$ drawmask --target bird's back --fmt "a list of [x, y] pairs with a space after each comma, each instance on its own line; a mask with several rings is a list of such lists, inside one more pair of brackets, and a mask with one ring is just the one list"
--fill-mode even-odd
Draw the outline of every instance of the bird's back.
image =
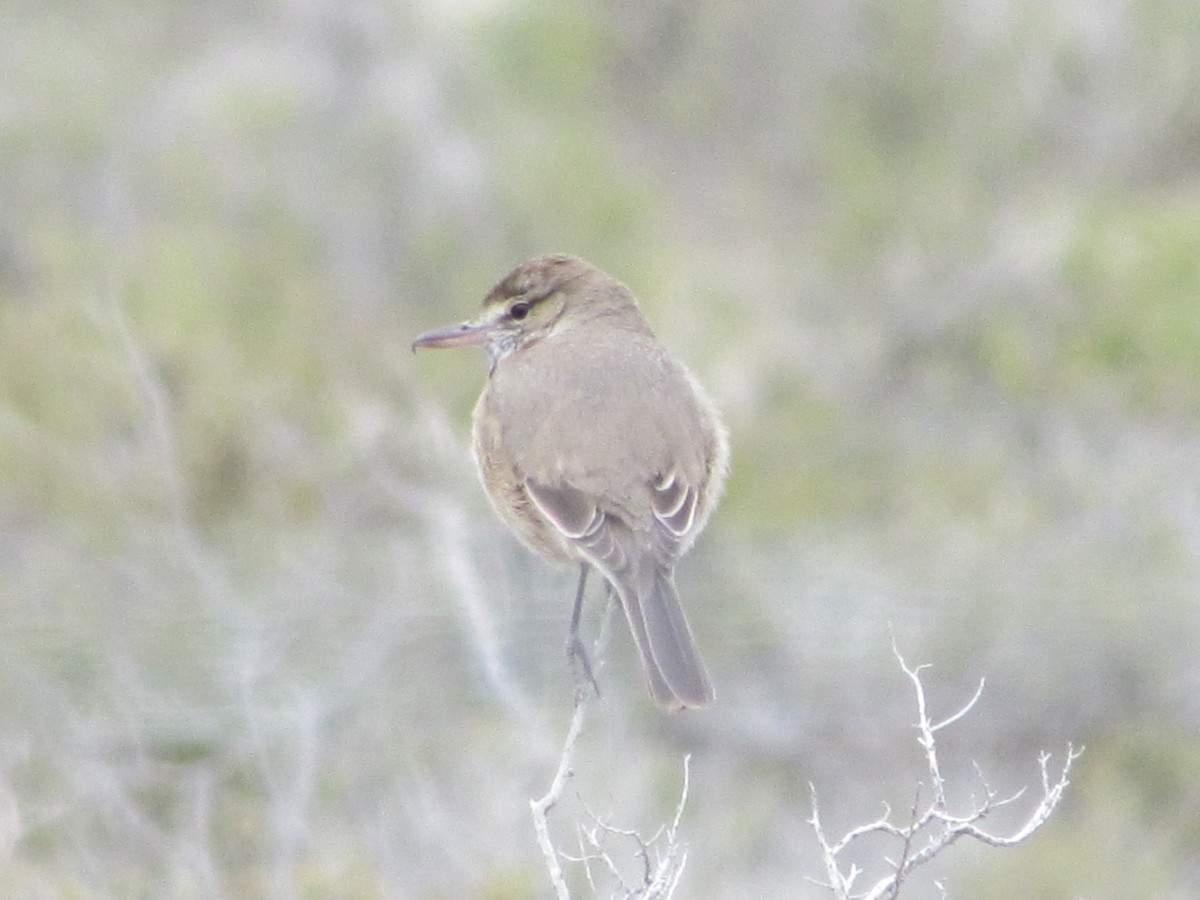
[[480, 400], [480, 415], [505, 423], [497, 448], [523, 476], [548, 484], [566, 483], [592, 496], [603, 496], [615, 506], [644, 507], [649, 501], [646, 483], [676, 468], [691, 483], [705, 482], [719, 439], [714, 421], [688, 373], [648, 331], [634, 331], [618, 326], [596, 327], [597, 323], [584, 334], [583, 329], [549, 337], [498, 363]]

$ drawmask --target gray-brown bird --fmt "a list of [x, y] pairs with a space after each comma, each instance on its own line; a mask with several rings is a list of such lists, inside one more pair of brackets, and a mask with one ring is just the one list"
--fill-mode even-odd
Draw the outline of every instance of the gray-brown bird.
[[484, 488], [499, 515], [526, 546], [549, 559], [580, 564], [580, 580], [572, 622], [573, 640], [589, 566], [600, 572], [616, 592], [628, 620], [654, 701], [669, 710], [710, 704], [714, 692], [678, 598], [673, 575], [675, 561], [691, 547], [719, 499], [728, 463], [727, 438], [714, 408], [692, 376], [658, 341], [628, 288], [581, 258], [552, 254], [530, 260], [507, 274], [487, 294], [480, 314], [465, 322], [419, 335], [413, 349], [483, 344], [491, 360], [490, 373], [473, 415], [474, 451]]

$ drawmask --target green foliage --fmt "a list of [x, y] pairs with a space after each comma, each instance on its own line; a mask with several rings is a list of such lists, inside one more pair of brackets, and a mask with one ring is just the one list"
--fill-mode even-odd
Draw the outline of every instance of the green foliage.
[[535, 253], [555, 250], [585, 254], [600, 263], [617, 258], [631, 271], [653, 259], [646, 242], [654, 230], [659, 198], [647, 175], [616, 153], [608, 137], [615, 120], [602, 87], [609, 40], [605, 23], [590, 5], [576, 2], [557, 4], [525, 2], [499, 12], [478, 31], [478, 51], [465, 75], [488, 97], [486, 108], [472, 110], [472, 132], [486, 145], [501, 175], [496, 184], [500, 201], [508, 212], [504, 242], [513, 248], [510, 264]]
[[1084, 222], [1067, 261], [1066, 272], [1078, 309], [1071, 332], [1064, 336], [1064, 369], [1077, 382], [1091, 380], [1120, 399], [1132, 412], [1152, 414], [1175, 413], [1191, 418], [1200, 406], [1200, 245], [1200, 214], [1193, 204], [1163, 199], [1113, 207], [1104, 205]]

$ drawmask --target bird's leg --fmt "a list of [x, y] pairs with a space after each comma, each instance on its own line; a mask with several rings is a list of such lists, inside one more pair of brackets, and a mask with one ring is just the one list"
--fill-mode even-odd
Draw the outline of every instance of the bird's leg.
[[571, 665], [577, 693], [583, 690], [589, 685], [598, 697], [600, 692], [586, 649], [579, 635], [579, 631], [583, 602], [589, 567], [587, 563], [580, 563], [580, 573], [570, 623], [566, 648], [566, 654]]
[[587, 563], [580, 563], [580, 574], [575, 595], [569, 633], [572, 639], [577, 641], [583, 601], [584, 598], [589, 567]]

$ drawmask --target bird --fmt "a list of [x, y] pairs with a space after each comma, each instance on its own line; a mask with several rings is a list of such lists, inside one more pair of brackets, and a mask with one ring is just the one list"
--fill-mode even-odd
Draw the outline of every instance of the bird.
[[576, 255], [555, 254], [536, 257], [516, 266], [489, 290], [477, 315], [457, 324], [424, 332], [413, 341], [413, 350], [478, 345], [488, 352], [489, 372], [472, 417], [474, 455], [483, 488], [501, 519], [527, 548], [552, 561], [580, 566], [570, 634], [575, 643], [588, 571], [596, 570], [619, 599], [637, 649], [651, 698], [666, 711], [703, 707], [714, 701], [714, 689], [680, 602], [674, 579], [676, 561], [691, 548], [719, 501], [729, 464], [728, 436], [715, 407], [691, 373], [656, 337], [629, 287]]

